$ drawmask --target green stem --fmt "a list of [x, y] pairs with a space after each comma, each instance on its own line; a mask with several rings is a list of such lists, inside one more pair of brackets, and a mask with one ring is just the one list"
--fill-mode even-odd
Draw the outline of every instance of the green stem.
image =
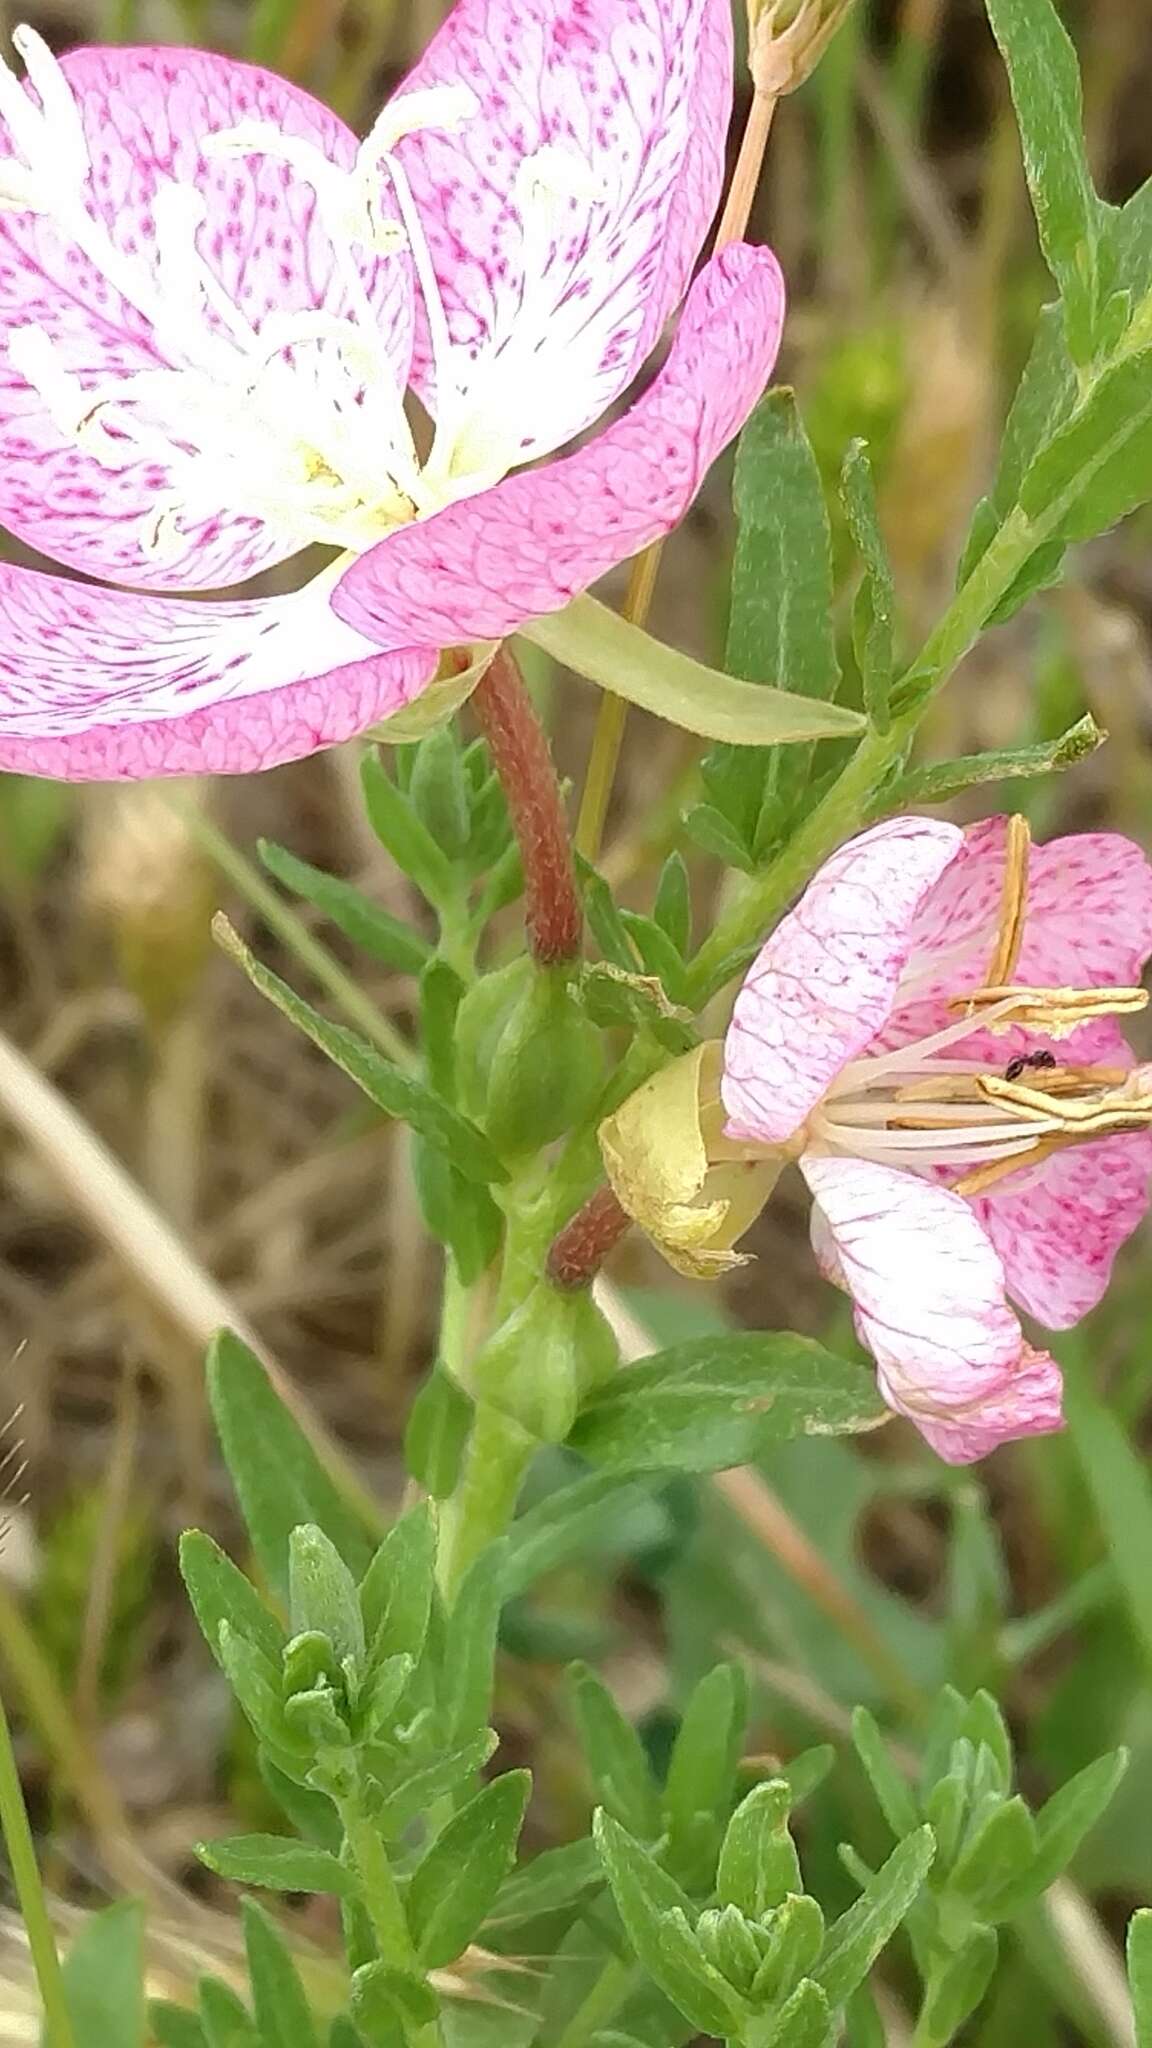
[[43, 2005], [45, 2048], [76, 2048], [63, 1979], [13, 1750], [6, 1712], [0, 1698], [0, 1823], [8, 1852], [10, 1866]]
[[734, 960], [751, 950], [831, 851], [862, 824], [882, 778], [902, 757], [932, 696], [974, 644], [986, 622], [1039, 545], [1056, 529], [1065, 508], [1063, 502], [1050, 509], [1043, 522], [1029, 522], [1021, 512], [1011, 514], [902, 680], [895, 695], [908, 705], [886, 733], [868, 732], [823, 800], [813, 809], [776, 861], [760, 875], [753, 877], [697, 954], [691, 970], [691, 1001], [701, 1008], [731, 975]]
[[613, 1956], [607, 1960], [587, 1995], [556, 2041], [555, 2048], [584, 2048], [591, 2036], [613, 2019], [637, 1981], [637, 1973], [633, 1965]]
[[460, 1480], [441, 1512], [438, 1566], [440, 1586], [449, 1603], [468, 1568], [488, 1546], [504, 1535], [514, 1513], [523, 1477], [537, 1444], [515, 1421], [488, 1405], [478, 1405]]
[[[426, 1975], [412, 1941], [399, 1888], [383, 1840], [364, 1811], [358, 1795], [348, 1795], [335, 1801], [350, 1853], [360, 1876], [365, 1906], [384, 1962], [407, 1975], [423, 1980]], [[405, 2026], [409, 2048], [442, 2048], [443, 2036], [438, 2019], [423, 2025]]]

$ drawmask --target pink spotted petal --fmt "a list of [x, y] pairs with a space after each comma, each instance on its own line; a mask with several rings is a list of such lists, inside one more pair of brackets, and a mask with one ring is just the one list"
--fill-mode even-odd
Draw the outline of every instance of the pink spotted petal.
[[1029, 1173], [1011, 1177], [971, 1203], [1002, 1259], [1012, 1299], [1051, 1330], [1071, 1327], [1099, 1303], [1107, 1288], [1115, 1255], [1147, 1213], [1152, 1166], [1152, 1133], [1138, 1131], [1057, 1153]]
[[762, 949], [739, 992], [726, 1040], [722, 1096], [728, 1114], [727, 1135], [742, 1140], [779, 1144], [796, 1132], [847, 1060], [862, 1052], [887, 1020], [908, 955], [912, 925], [920, 904], [958, 853], [963, 835], [958, 827], [939, 821], [901, 817], [876, 826], [839, 850], [818, 872], [795, 910], [785, 917]]
[[436, 652], [421, 647], [382, 655], [333, 615], [325, 589], [316, 583], [289, 597], [237, 602], [200, 603], [104, 589], [0, 564], [0, 768], [68, 780], [141, 779], [170, 774], [238, 773], [275, 766], [352, 737], [412, 700], [436, 670]]
[[[1152, 950], [1152, 866], [1137, 844], [1115, 833], [1081, 833], [1036, 845], [1032, 848], [1024, 939], [1014, 980], [1033, 986], [1135, 985]], [[1002, 817], [984, 821], [966, 831], [963, 850], [921, 908], [915, 928], [915, 951], [909, 965], [907, 1000], [977, 986], [985, 976], [994, 949], [1004, 865], [1006, 822]]]
[[503, 637], [529, 618], [555, 611], [613, 566], [669, 531], [684, 514], [714, 458], [743, 422], [767, 381], [778, 348], [784, 290], [776, 261], [768, 251], [735, 244], [707, 266], [692, 289], [668, 363], [650, 388], [625, 416], [575, 453], [533, 471], [517, 474], [477, 497], [456, 503], [427, 521], [400, 529], [354, 562], [337, 588], [333, 602], [342, 617], [385, 648], [429, 637], [442, 644]]
[[[719, 196], [731, 99], [731, 18], [728, 0], [460, 0], [400, 92], [461, 82], [475, 92], [480, 108], [451, 134], [423, 128], [398, 147], [428, 238], [452, 339], [478, 365], [468, 386], [487, 424], [498, 421], [518, 460], [549, 452], [593, 422], [632, 379], [684, 292]], [[602, 195], [559, 198], [538, 254], [532, 234], [527, 267], [518, 185], [532, 173], [519, 168], [542, 149], [571, 157]], [[431, 401], [426, 338], [418, 346], [416, 382]]]
[[855, 1303], [858, 1333], [877, 1361], [879, 1387], [889, 1406], [912, 1421], [945, 1461], [962, 1464], [984, 1456], [1002, 1442], [1061, 1427], [1060, 1376], [1054, 1361], [1029, 1347], [1006, 1300], [1002, 1262], [967, 1202], [936, 1183], [866, 1161], [807, 1155], [799, 1162], [833, 1240], [841, 1272]]
[[[208, 203], [197, 244], [216, 279], [258, 333], [272, 314], [347, 313], [347, 296], [308, 181], [272, 157], [204, 159], [201, 138], [244, 122], [265, 122], [316, 145], [341, 166], [352, 164], [357, 140], [338, 118], [309, 95], [266, 71], [196, 50], [99, 48], [76, 51], [62, 63], [80, 108], [93, 163], [89, 208], [127, 266], [140, 303], [131, 305], [45, 216], [0, 211], [0, 335], [37, 325], [56, 346], [60, 365], [90, 391], [119, 386], [130, 374], [184, 366], [170, 334], [158, 336], [154, 322], [157, 257], [155, 201], [162, 184], [191, 181]], [[182, 467], [170, 449], [171, 421], [147, 454], [124, 443], [124, 466], [112, 470], [75, 445], [0, 347], [0, 520], [38, 550], [85, 573], [154, 588], [205, 588], [234, 583], [295, 552], [222, 490], [218, 508], [201, 506], [179, 548], [159, 558], [147, 545], [160, 503], [181, 487]], [[358, 255], [384, 351], [403, 386], [411, 345], [411, 282], [405, 258]], [[194, 312], [174, 325], [192, 337], [201, 323]], [[13, 154], [7, 132], [0, 125], [0, 154]]]

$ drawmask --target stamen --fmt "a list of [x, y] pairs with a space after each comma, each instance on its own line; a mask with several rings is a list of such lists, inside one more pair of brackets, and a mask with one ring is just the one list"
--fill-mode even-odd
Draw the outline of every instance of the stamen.
[[1023, 935], [1027, 904], [1031, 838], [1029, 826], [1024, 816], [1013, 814], [1008, 820], [998, 935], [987, 976], [988, 986], [1009, 984], [1019, 958]]
[[949, 1009], [963, 1009], [967, 1017], [979, 1020], [981, 1028], [1004, 1029], [1016, 1024], [1059, 1039], [1086, 1022], [1107, 1016], [1135, 1014], [1145, 1009], [1150, 997], [1143, 988], [1123, 987], [1091, 989], [1026, 987], [992, 983], [947, 999]]

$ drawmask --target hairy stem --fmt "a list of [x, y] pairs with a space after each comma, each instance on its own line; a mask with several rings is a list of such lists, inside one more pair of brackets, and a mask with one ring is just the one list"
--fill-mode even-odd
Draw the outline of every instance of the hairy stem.
[[505, 646], [497, 652], [471, 699], [505, 795], [523, 862], [525, 893], [525, 919], [529, 948], [539, 965], [559, 965], [574, 958], [579, 950], [582, 928], [582, 910], [575, 881], [570, 838], [561, 792], [548, 743], [512, 653]]
[[491, 1544], [499, 1540], [512, 1520], [526, 1468], [537, 1446], [535, 1440], [513, 1420], [486, 1403], [477, 1409], [459, 1483], [441, 1511], [438, 1562], [438, 1574], [442, 1593], [450, 1603], [471, 1563]]

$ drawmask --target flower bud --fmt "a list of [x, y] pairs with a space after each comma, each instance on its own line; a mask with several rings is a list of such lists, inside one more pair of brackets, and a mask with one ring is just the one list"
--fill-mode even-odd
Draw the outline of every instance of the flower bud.
[[469, 1391], [477, 1398], [501, 1410], [539, 1441], [560, 1443], [568, 1436], [584, 1399], [614, 1372], [619, 1356], [617, 1343], [607, 1322], [587, 1291], [561, 1293], [542, 1280], [492, 1335], [473, 1361], [468, 1374]]
[[784, 1160], [762, 1147], [746, 1147], [724, 1137], [725, 1112], [719, 1095], [723, 1044], [712, 1040], [662, 1068], [600, 1126], [599, 1140], [607, 1174], [621, 1205], [646, 1232], [676, 1271], [706, 1279], [745, 1262], [732, 1248], [768, 1200]]
[[809, 77], [852, 5], [854, 0], [749, 0], [749, 62], [756, 91], [775, 100], [794, 91]]
[[564, 970], [535, 968], [498, 1038], [492, 1055], [483, 1120], [490, 1139], [502, 1156], [535, 1151], [573, 1127], [592, 1109], [604, 1086], [604, 1053], [600, 1031], [572, 997]]
[[765, 1938], [761, 1930], [749, 1923], [733, 1903], [719, 1909], [707, 1909], [701, 1915], [696, 1928], [696, 1936], [707, 1959], [737, 1991], [746, 1994], [751, 1988], [762, 1960]]
[[461, 1107], [478, 1122], [484, 1118], [493, 1059], [500, 1038], [522, 996], [534, 977], [534, 962], [524, 955], [476, 981], [463, 997], [456, 1015], [456, 1073]]

